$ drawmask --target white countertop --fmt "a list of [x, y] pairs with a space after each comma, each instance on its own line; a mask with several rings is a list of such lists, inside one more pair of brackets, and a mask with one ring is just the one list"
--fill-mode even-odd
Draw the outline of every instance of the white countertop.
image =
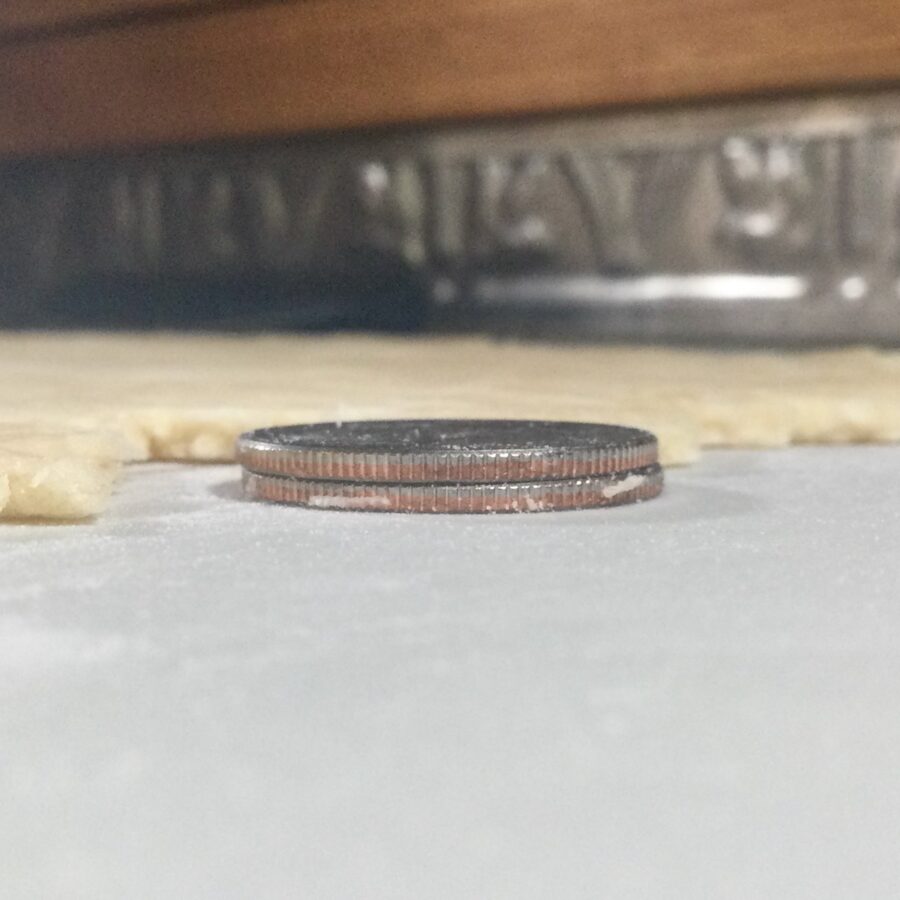
[[710, 453], [695, 467], [671, 472], [664, 497], [635, 508], [516, 517], [423, 517], [312, 511], [252, 504], [238, 499], [234, 466], [144, 466], [131, 471], [107, 515], [85, 526], [0, 525], [0, 894], [5, 900], [307, 898], [386, 900], [446, 898], [716, 898], [892, 898], [900, 897], [900, 447]]

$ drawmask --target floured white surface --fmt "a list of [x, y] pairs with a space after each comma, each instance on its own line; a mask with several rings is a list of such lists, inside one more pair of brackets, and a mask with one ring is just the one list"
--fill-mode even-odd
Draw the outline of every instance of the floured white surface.
[[[184, 459], [203, 461], [230, 459], [236, 434], [254, 427], [325, 420], [432, 416], [568, 419], [619, 423], [648, 428], [659, 436], [664, 465], [695, 460], [702, 446], [781, 446], [789, 444], [900, 441], [900, 354], [861, 349], [813, 353], [724, 353], [652, 348], [549, 346], [493, 342], [487, 339], [342, 337], [237, 337], [0, 334], [0, 516], [78, 517], [97, 514], [104, 506], [117, 465], [123, 460]], [[46, 441], [47, 432], [61, 435], [55, 446]], [[73, 454], [73, 443], [93, 448]]]
[[142, 466], [126, 479], [107, 514], [91, 526], [0, 525], [0, 866], [3, 900], [130, 900], [312, 897], [321, 900], [470, 900], [772, 898], [894, 900], [900, 893], [900, 447], [710, 453], [689, 469], [672, 470], [662, 498], [622, 509], [513, 517], [406, 517], [274, 507], [238, 501], [234, 466]]

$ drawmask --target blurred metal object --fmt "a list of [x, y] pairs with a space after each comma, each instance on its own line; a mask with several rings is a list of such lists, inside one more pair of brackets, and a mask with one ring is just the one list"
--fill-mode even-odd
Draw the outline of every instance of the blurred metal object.
[[[105, 158], [8, 162], [0, 166], [0, 325], [202, 325], [259, 328], [307, 325], [310, 317], [319, 324], [417, 324], [606, 339], [796, 342], [900, 341], [900, 269], [898, 263], [900, 176], [900, 93], [735, 105], [726, 107], [298, 138], [263, 144], [171, 149]], [[134, 294], [128, 304], [115, 306], [116, 290]], [[184, 288], [167, 301], [165, 285]]]

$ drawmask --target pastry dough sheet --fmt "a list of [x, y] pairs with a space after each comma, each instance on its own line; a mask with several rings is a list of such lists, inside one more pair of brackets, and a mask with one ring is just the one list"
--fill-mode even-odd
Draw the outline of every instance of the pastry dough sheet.
[[133, 335], [53, 334], [0, 334], [0, 518], [78, 519], [98, 515], [106, 504], [122, 463], [146, 460], [231, 460], [235, 437], [242, 431], [267, 425], [391, 417], [481, 417], [561, 419], [622, 423], [646, 428], [658, 434], [664, 465], [686, 464], [695, 459], [703, 446], [777, 447], [795, 443], [891, 442], [900, 440], [900, 353], [863, 348], [808, 352], [742, 352], [644, 347], [533, 344], [466, 338]]

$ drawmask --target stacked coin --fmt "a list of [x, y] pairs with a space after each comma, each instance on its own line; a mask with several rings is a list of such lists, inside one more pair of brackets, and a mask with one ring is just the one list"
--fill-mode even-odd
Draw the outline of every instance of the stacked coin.
[[657, 440], [650, 432], [616, 425], [518, 420], [462, 420], [441, 419], [348, 422], [267, 428], [243, 434], [237, 442], [237, 458], [242, 466], [244, 490], [249, 498], [316, 508], [394, 512], [445, 513], [534, 512], [621, 505], [653, 498], [662, 490], [663, 474], [658, 461]]

